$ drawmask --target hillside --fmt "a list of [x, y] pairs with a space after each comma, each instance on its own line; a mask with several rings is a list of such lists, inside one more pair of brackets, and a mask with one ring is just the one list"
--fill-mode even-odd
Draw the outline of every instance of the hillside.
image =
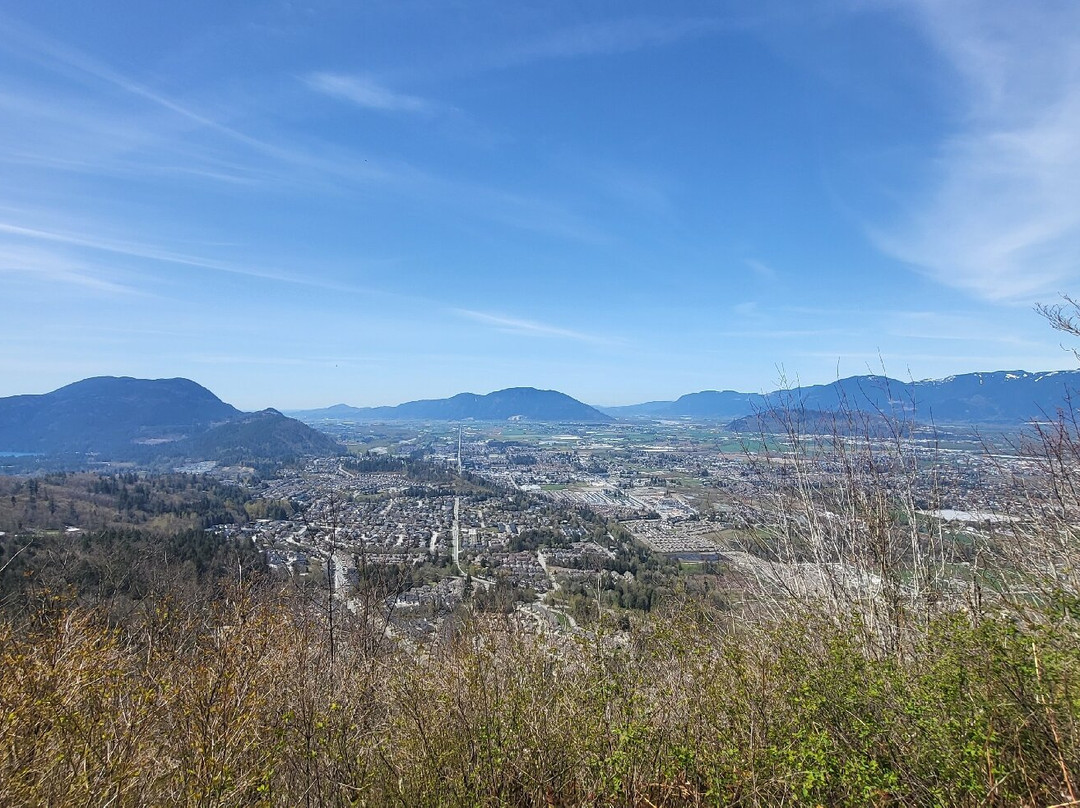
[[561, 392], [524, 387], [500, 390], [484, 395], [461, 393], [450, 398], [412, 401], [395, 406], [357, 408], [340, 405], [323, 409], [291, 412], [294, 416], [306, 421], [334, 419], [365, 421], [394, 420], [444, 420], [451, 421], [468, 420], [499, 421], [517, 418], [533, 421], [589, 423], [611, 421], [610, 416]]
[[1054, 415], [1059, 408], [1066, 408], [1072, 391], [1080, 388], [1080, 371], [1054, 371], [1034, 373], [1016, 370], [962, 374], [943, 379], [905, 382], [878, 375], [854, 376], [821, 385], [803, 386], [761, 394], [730, 391], [705, 391], [685, 395], [674, 401], [604, 408], [604, 412], [619, 418], [690, 418], [728, 420], [751, 416], [764, 409], [790, 410], [798, 408], [823, 412], [845, 409], [899, 416], [923, 422], [1009, 425]]
[[0, 451], [38, 455], [72, 457], [93, 454], [99, 459], [150, 462], [168, 457], [234, 461], [241, 459], [279, 460], [303, 454], [335, 454], [341, 448], [330, 438], [273, 410], [252, 414], [243, 413], [193, 381], [181, 378], [149, 380], [124, 377], [96, 377], [73, 383], [47, 394], [0, 398]]
[[129, 453], [133, 446], [172, 441], [240, 416], [240, 411], [222, 401], [210, 391], [194, 382], [183, 378], [147, 380], [124, 377], [95, 377], [76, 382], [46, 394], [17, 396], [0, 399], [0, 450], [49, 454], [78, 452]]
[[331, 438], [299, 421], [285, 416], [276, 410], [269, 409], [245, 415], [175, 444], [170, 449], [183, 456], [213, 458], [226, 463], [238, 463], [253, 457], [265, 460], [292, 460], [304, 456], [327, 456], [344, 453], [342, 447]]
[[858, 436], [887, 437], [898, 434], [904, 436], [910, 435], [909, 423], [905, 422], [898, 423], [879, 413], [871, 411], [848, 413], [808, 409], [788, 410], [768, 409], [732, 420], [725, 427], [732, 432], [747, 433], [785, 434], [789, 433]]

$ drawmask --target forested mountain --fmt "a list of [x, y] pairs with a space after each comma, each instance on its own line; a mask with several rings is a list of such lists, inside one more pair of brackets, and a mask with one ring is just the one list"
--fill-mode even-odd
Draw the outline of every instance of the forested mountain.
[[674, 401], [604, 408], [604, 412], [620, 418], [700, 418], [722, 420], [738, 419], [765, 410], [805, 410], [832, 412], [843, 409], [899, 416], [921, 422], [980, 424], [1015, 424], [1054, 416], [1059, 409], [1068, 408], [1072, 391], [1080, 387], [1080, 371], [1054, 371], [1034, 373], [1019, 370], [963, 374], [942, 379], [905, 382], [879, 375], [854, 376], [823, 385], [803, 386], [763, 394], [728, 391], [706, 391], [685, 395]]
[[147, 380], [124, 377], [95, 377], [76, 382], [46, 394], [0, 398], [0, 450], [41, 453], [78, 452], [124, 452], [134, 445], [176, 440], [241, 415], [239, 411], [196, 383], [182, 378]]
[[175, 444], [175, 452], [190, 457], [213, 457], [223, 462], [238, 463], [252, 457], [269, 460], [291, 460], [303, 456], [325, 456], [343, 453], [343, 448], [331, 438], [299, 421], [285, 416], [276, 410], [269, 409], [244, 415]]
[[159, 458], [186, 458], [229, 461], [283, 459], [303, 454], [333, 454], [341, 449], [332, 439], [272, 409], [249, 415], [222, 401], [208, 389], [184, 378], [147, 380], [124, 377], [96, 377], [77, 382], [45, 394], [0, 398], [0, 451], [45, 455], [95, 456], [99, 459], [149, 461]]

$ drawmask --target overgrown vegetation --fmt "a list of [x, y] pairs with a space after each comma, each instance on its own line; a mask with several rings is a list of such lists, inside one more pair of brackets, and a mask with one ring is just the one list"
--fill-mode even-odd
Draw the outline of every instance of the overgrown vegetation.
[[208, 527], [214, 524], [244, 522], [250, 517], [246, 507], [267, 507], [254, 498], [250, 489], [201, 475], [175, 473], [153, 474], [130, 472], [107, 474], [56, 472], [37, 477], [24, 478], [0, 476], [0, 530], [10, 533], [27, 530], [57, 531], [73, 525], [93, 530], [136, 527], [160, 534]]
[[222, 538], [194, 528], [163, 536], [134, 529], [109, 529], [72, 535], [40, 534], [27, 541], [20, 537], [0, 537], [0, 566], [7, 567], [0, 579], [0, 612], [19, 613], [42, 608], [45, 603], [94, 606], [99, 615], [109, 614], [110, 621], [125, 620], [132, 611], [165, 596], [199, 599], [216, 595], [225, 581], [267, 573], [265, 558], [248, 538]]
[[235, 589], [224, 600], [194, 605], [165, 596], [119, 631], [108, 626], [95, 610], [59, 610], [27, 623], [0, 626], [0, 701], [6, 718], [0, 730], [0, 800], [6, 804], [153, 804], [410, 805], [773, 805], [780, 804], [1045, 805], [1069, 803], [1075, 790], [1080, 644], [1071, 625], [955, 613], [932, 618], [922, 636], [897, 655], [867, 655], [860, 628], [804, 613], [768, 623], [745, 622], [680, 603], [630, 633], [625, 644], [581, 640], [567, 645], [524, 634], [500, 619], [477, 617], [450, 639], [413, 652], [363, 641], [364, 625], [342, 628], [337, 659], [331, 664], [321, 623], [286, 594]]
[[254, 499], [252, 490], [203, 476], [184, 474], [125, 474], [57, 473], [25, 479], [0, 476], [0, 568], [0, 611], [19, 614], [60, 597], [64, 603], [94, 606], [120, 620], [143, 602], [169, 593], [195, 598], [211, 596], [224, 581], [266, 572], [265, 559], [248, 538], [223, 539], [205, 532], [210, 525], [240, 523], [291, 511], [292, 503]]

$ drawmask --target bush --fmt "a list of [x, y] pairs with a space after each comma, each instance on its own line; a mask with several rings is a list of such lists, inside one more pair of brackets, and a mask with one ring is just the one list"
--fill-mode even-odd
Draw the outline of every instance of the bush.
[[0, 803], [69, 805], [112, 799], [115, 805], [172, 804], [640, 805], [817, 804], [1003, 805], [1060, 803], [1070, 798], [1079, 753], [1080, 642], [1069, 627], [949, 614], [932, 620], [923, 639], [898, 656], [867, 655], [863, 627], [799, 614], [781, 622], [732, 621], [689, 601], [634, 629], [626, 643], [526, 635], [504, 619], [476, 615], [452, 637], [410, 652], [350, 639], [363, 629], [344, 627], [331, 665], [322, 623], [286, 592], [235, 592], [225, 601], [200, 607], [166, 598], [122, 630], [110, 628], [95, 610], [73, 610], [33, 624], [0, 625], [0, 702], [5, 716], [0, 747]]

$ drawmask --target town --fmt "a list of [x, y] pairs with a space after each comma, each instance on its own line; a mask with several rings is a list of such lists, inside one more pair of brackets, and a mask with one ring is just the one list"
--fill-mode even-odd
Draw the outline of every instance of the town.
[[[299, 467], [285, 468], [259, 492], [267, 516], [245, 524], [216, 526], [216, 533], [250, 537], [277, 573], [330, 586], [339, 600], [349, 605], [360, 583], [371, 581], [377, 568], [397, 569], [396, 583], [383, 594], [398, 623], [430, 627], [470, 597], [504, 611], [538, 616], [556, 631], [575, 628], [608, 606], [623, 610], [646, 609], [681, 579], [704, 573], [747, 572], [769, 553], [768, 535], [787, 506], [777, 499], [796, 473], [814, 490], [825, 490], [845, 477], [836, 436], [736, 436], [718, 427], [687, 422], [579, 426], [511, 423], [357, 424], [344, 422], [319, 425], [350, 446], [350, 457], [311, 459]], [[876, 474], [888, 486], [906, 486], [915, 508], [953, 524], [952, 535], [975, 534], [1010, 510], [1016, 482], [1035, 470], [1038, 461], [1015, 450], [987, 451], [985, 437], [917, 434], [858, 443], [862, 454], [845, 461]], [[817, 450], [792, 443], [817, 440]]]

